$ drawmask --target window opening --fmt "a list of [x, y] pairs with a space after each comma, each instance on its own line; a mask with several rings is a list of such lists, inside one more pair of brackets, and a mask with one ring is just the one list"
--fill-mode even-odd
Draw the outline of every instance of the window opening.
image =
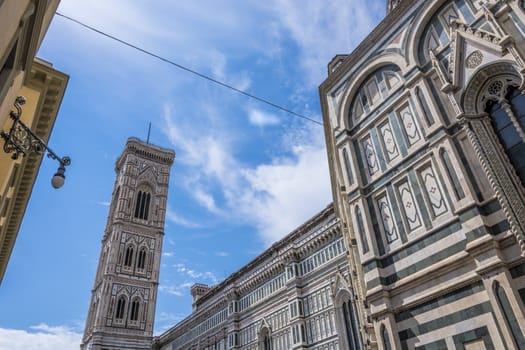
[[383, 325], [382, 324], [381, 334], [385, 350], [392, 350], [392, 349], [389, 337], [388, 332], [385, 326]]
[[139, 309], [139, 307], [140, 305], [138, 300], [134, 300], [131, 304], [130, 311], [130, 320], [133, 321], [138, 321]]
[[116, 319], [120, 319], [120, 320], [124, 318], [124, 313], [126, 301], [124, 297], [122, 296], [118, 299], [115, 317]]
[[148, 192], [138, 191], [136, 199], [136, 204], [134, 214], [135, 218], [143, 219], [144, 220], [148, 220], [149, 209], [151, 197], [151, 194]]
[[[525, 143], [517, 127], [524, 128], [525, 122], [525, 96], [520, 93], [518, 89], [511, 87], [508, 98], [510, 105], [505, 102], [498, 102], [491, 100], [487, 103], [487, 112], [491, 115], [492, 125], [497, 136], [517, 174], [522, 183], [525, 187]], [[488, 88], [494, 90], [497, 86], [495, 85]], [[514, 124], [511, 117], [516, 119]]]
[[134, 250], [132, 246], [128, 246], [125, 253], [125, 257], [124, 264], [126, 267], [130, 267], [132, 266], [133, 256]]
[[137, 264], [137, 268], [143, 270], [145, 267], [146, 254], [146, 250], [145, 248], [141, 248], [138, 255]]

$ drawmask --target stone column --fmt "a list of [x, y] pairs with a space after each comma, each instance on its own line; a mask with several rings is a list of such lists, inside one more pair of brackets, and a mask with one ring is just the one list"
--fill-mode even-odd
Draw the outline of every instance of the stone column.
[[520, 248], [522, 256], [525, 256], [525, 196], [523, 187], [500, 143], [499, 142], [491, 124], [490, 115], [486, 114], [471, 116], [465, 116], [464, 122], [466, 125], [467, 134], [476, 152], [509, 222], [512, 231]]

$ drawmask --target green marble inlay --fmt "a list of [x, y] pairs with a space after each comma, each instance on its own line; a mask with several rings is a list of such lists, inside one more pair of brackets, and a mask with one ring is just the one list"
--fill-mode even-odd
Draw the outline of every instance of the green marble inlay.
[[471, 319], [483, 314], [490, 313], [492, 309], [488, 301], [450, 314], [433, 320], [428, 322], [422, 323], [414, 327], [403, 330], [399, 332], [399, 337], [401, 341], [406, 341], [411, 338], [415, 337], [452, 325], [466, 320]]

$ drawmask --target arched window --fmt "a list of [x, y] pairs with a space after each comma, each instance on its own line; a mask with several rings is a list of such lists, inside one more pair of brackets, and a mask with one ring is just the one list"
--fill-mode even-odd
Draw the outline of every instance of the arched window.
[[368, 253], [369, 251], [368, 241], [366, 236], [366, 232], [364, 226], [363, 219], [361, 213], [360, 207], [356, 206], [354, 211], [355, 213], [355, 217], [358, 229], [358, 235], [360, 236], [362, 244], [362, 249], [364, 254]]
[[[525, 97], [519, 90], [514, 87], [510, 87], [505, 100], [501, 101], [488, 100], [486, 111], [490, 114], [494, 130], [521, 182], [525, 187], [525, 145], [524, 141], [525, 119]], [[495, 95], [497, 91], [503, 89], [503, 82], [496, 80], [488, 87], [489, 93]]]
[[346, 300], [348, 301], [343, 302], [341, 310], [344, 322], [345, 334], [348, 340], [349, 348], [351, 350], [357, 350], [361, 349], [361, 344], [360, 340], [358, 324], [357, 320], [357, 316], [353, 307], [351, 300]]
[[126, 305], [126, 300], [124, 296], [120, 296], [118, 299], [117, 304], [115, 315], [115, 318], [119, 320], [121, 320], [124, 318], [124, 314]]
[[271, 338], [269, 330], [266, 326], [260, 331], [259, 337], [260, 341], [259, 345], [260, 344], [259, 348], [262, 350], [270, 350], [272, 349]]
[[130, 267], [132, 266], [134, 250], [133, 245], [132, 247], [131, 245], [127, 247], [125, 252], [124, 265], [126, 267]]
[[500, 308], [504, 316], [507, 325], [518, 348], [518, 349], [523, 350], [525, 349], [525, 339], [510, 303], [503, 288], [502, 288], [498, 282], [494, 282], [494, 292]]
[[350, 111], [353, 120], [357, 120], [369, 113], [390, 95], [394, 90], [396, 88], [400, 86], [401, 80], [399, 75], [400, 69], [394, 65], [387, 65], [389, 66], [382, 67], [369, 75], [360, 87], [354, 97]]
[[134, 215], [135, 218], [143, 219], [144, 220], [148, 220], [149, 212], [149, 208], [150, 204], [151, 196], [150, 192], [140, 190], [137, 194]]
[[384, 349], [387, 350], [392, 350], [392, 348], [389, 337], [388, 332], [385, 326], [383, 324], [381, 327], [381, 335], [383, 343]]
[[139, 317], [139, 313], [140, 303], [138, 299], [134, 299], [136, 300], [133, 300], [130, 306], [130, 321], [138, 321]]
[[137, 269], [142, 270], [145, 268], [146, 254], [146, 248], [142, 247], [139, 252], [138, 254], [137, 265]]
[[264, 341], [264, 350], [271, 350], [271, 340], [268, 334], [266, 336], [265, 334]]

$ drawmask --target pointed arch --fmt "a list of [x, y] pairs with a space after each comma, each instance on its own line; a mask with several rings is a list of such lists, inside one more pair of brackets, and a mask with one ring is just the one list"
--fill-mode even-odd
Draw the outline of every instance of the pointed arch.
[[135, 259], [135, 255], [136, 249], [134, 244], [128, 244], [124, 252], [124, 267], [129, 268], [131, 268]]
[[385, 350], [392, 350], [392, 346], [390, 340], [390, 339], [387, 328], [386, 327], [384, 324], [382, 324], [380, 329], [381, 339]]
[[346, 284], [345, 280], [339, 273], [336, 279], [336, 291], [334, 294], [334, 304], [336, 311], [336, 317], [338, 321], [339, 336], [341, 344], [344, 344], [343, 348], [354, 350], [361, 350], [363, 347], [360, 332], [359, 319], [354, 302], [353, 294]]
[[119, 297], [118, 295], [115, 311], [115, 319], [118, 320], [122, 321], [124, 319], [126, 311], [127, 297], [124, 295], [120, 295]]
[[265, 319], [263, 319], [260, 326], [258, 333], [258, 336], [259, 350], [272, 350], [272, 341], [271, 328], [269, 324], [267, 323]]
[[140, 318], [140, 312], [142, 301], [139, 297], [134, 297], [131, 302], [129, 306], [129, 320], [132, 322], [138, 322]]
[[137, 254], [136, 268], [140, 271], [145, 269], [147, 257], [147, 249], [144, 245], [140, 247]]
[[[481, 67], [471, 76], [461, 97], [461, 104], [466, 115], [474, 115], [485, 114], [488, 100], [498, 100], [499, 97], [504, 97], [508, 90], [509, 86], [520, 87], [523, 83], [523, 78], [514, 62], [505, 60], [501, 60]], [[503, 85], [500, 96], [491, 93], [491, 84], [497, 80], [501, 81]]]
[[143, 183], [137, 187], [137, 190], [135, 200], [134, 217], [138, 219], [144, 220], [148, 220], [150, 216], [150, 203], [152, 199], [152, 192], [153, 194], [152, 186], [146, 183]]

